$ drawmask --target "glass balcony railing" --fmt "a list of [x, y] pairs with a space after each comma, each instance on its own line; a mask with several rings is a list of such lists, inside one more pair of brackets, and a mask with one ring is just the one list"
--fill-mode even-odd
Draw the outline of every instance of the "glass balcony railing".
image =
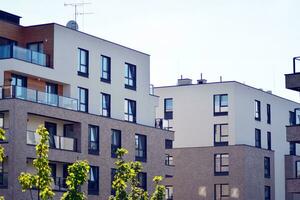
[[6, 172], [0, 172], [0, 188], [7, 188], [8, 186], [8, 173]]
[[45, 67], [49, 67], [49, 59], [47, 55], [43, 53], [38, 52], [28, 49], [13, 45], [1, 45], [0, 48], [0, 59], [16, 58], [17, 59], [32, 63], [40, 65]]
[[[50, 148], [57, 149], [72, 151], [77, 151], [77, 140], [74, 138], [65, 137], [53, 135], [50, 135], [49, 138], [49, 144]], [[39, 135], [33, 131], [27, 131], [27, 144], [32, 145], [36, 145], [40, 142], [40, 138], [41, 139]]]
[[76, 99], [71, 98], [62, 96], [57, 96], [59, 95], [39, 91], [37, 90], [30, 89], [25, 87], [15, 86], [3, 86], [1, 91], [1, 88], [0, 91], [0, 97], [5, 98], [16, 98], [25, 100], [49, 105], [77, 111], [78, 109], [78, 100]]
[[156, 118], [155, 121], [155, 128], [163, 129], [167, 130], [171, 130], [172, 128], [171, 126], [170, 128], [169, 121], [170, 120], [166, 120], [162, 118]]

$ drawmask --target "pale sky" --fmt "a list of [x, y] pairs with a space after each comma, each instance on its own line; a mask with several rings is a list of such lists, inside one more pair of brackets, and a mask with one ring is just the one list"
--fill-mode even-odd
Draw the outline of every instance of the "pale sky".
[[[176, 80], [182, 75], [186, 78], [199, 79], [201, 72], [208, 82], [217, 81], [221, 75], [224, 81], [235, 80], [255, 87], [273, 91], [273, 93], [300, 102], [300, 97], [298, 93], [285, 89], [285, 81], [284, 74], [292, 72], [292, 58], [300, 55], [300, 0], [294, 0], [106, 0], [84, 0], [91, 3], [84, 7], [85, 12], [92, 12], [93, 14], [85, 15], [83, 24], [82, 14], [78, 19], [79, 29], [90, 34], [142, 51], [151, 55], [151, 81], [155, 86], [170, 85], [176, 84]], [[64, 25], [70, 20], [74, 18], [74, 7], [64, 7], [64, 3], [83, 2], [79, 0], [53, 0], [49, 1], [37, 0], [0, 0], [0, 9], [24, 17], [20, 20], [22, 25], [29, 25], [54, 22]], [[78, 8], [81, 13], [82, 8]]]

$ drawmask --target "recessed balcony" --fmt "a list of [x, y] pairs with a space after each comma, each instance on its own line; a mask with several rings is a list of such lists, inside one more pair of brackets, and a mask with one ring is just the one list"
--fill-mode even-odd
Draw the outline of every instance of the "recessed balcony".
[[1, 45], [0, 48], [0, 59], [8, 59], [13, 58], [27, 62], [39, 65], [45, 67], [49, 67], [49, 56], [43, 53], [38, 52], [28, 49], [13, 45]]
[[3, 99], [15, 98], [34, 102], [49, 105], [63, 108], [77, 111], [78, 109], [78, 100], [76, 99], [71, 98], [57, 95], [27, 88], [26, 87], [16, 86], [2, 86], [2, 91], [0, 88], [0, 97]]
[[293, 179], [288, 179], [286, 180], [287, 192], [290, 193], [300, 193], [300, 178], [291, 178]]
[[285, 74], [286, 88], [289, 89], [296, 91], [300, 91], [300, 70], [299, 65], [297, 68], [297, 61], [300, 61], [300, 57], [294, 57], [293, 60], [293, 73], [289, 74]]
[[286, 138], [288, 142], [300, 142], [300, 108], [296, 108], [293, 113], [292, 119], [290, 123], [292, 124], [288, 126], [286, 126]]

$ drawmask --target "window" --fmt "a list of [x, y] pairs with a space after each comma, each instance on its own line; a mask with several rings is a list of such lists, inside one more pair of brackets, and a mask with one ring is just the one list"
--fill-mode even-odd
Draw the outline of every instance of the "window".
[[296, 173], [296, 178], [299, 179], [300, 177], [300, 161], [296, 161], [296, 171], [295, 175]]
[[215, 154], [214, 157], [214, 166], [215, 176], [219, 176], [228, 175], [229, 173], [229, 154], [225, 153], [223, 154]]
[[4, 116], [5, 114], [0, 112], [0, 128], [4, 129]]
[[264, 192], [264, 196], [265, 196], [264, 200], [271, 200], [271, 187], [269, 186], [265, 186]]
[[115, 189], [113, 189], [112, 184], [113, 186], [114, 177], [117, 171], [116, 169], [112, 168], [111, 171], [111, 195], [115, 195], [116, 193]]
[[268, 157], [264, 157], [264, 177], [266, 178], [270, 178], [270, 158]]
[[99, 193], [99, 167], [91, 166], [90, 167], [89, 175], [88, 186], [88, 194], [91, 195], [98, 195]]
[[173, 119], [173, 99], [171, 98], [168, 98], [164, 99], [164, 119]]
[[289, 124], [291, 125], [295, 125], [295, 118], [296, 120], [295, 112], [291, 111], [289, 111]]
[[106, 117], [110, 117], [111, 115], [111, 97], [110, 95], [105, 93], [101, 93], [102, 95], [102, 115]]
[[139, 172], [137, 178], [139, 183], [139, 187], [143, 189], [145, 191], [147, 191], [147, 174], [144, 172]]
[[[27, 48], [33, 51], [37, 52], [44, 53], [44, 46], [43, 42], [32, 42], [34, 43], [29, 43], [27, 44]], [[32, 54], [32, 56], [39, 56], [36, 54]]]
[[101, 59], [101, 81], [104, 82], [110, 83], [111, 81], [111, 61], [110, 57], [104, 56], [102, 54]]
[[111, 140], [112, 140], [111, 147], [111, 157], [115, 158], [117, 157], [116, 153], [117, 149], [121, 148], [121, 131], [119, 130], [112, 129], [112, 133]]
[[261, 148], [261, 130], [259, 129], [255, 129], [255, 147]]
[[173, 156], [172, 156], [168, 154], [166, 154], [165, 157], [165, 165], [168, 166], [174, 166], [174, 161]]
[[296, 155], [296, 143], [294, 142], [290, 142], [290, 155]]
[[4, 186], [8, 186], [6, 184], [5, 178], [8, 178], [4, 176], [6, 176], [4, 170], [4, 163], [2, 162], [0, 162], [0, 188]]
[[226, 94], [221, 94], [219, 95], [214, 95], [214, 116], [224, 115], [228, 115], [228, 95]]
[[46, 92], [46, 97], [45, 102], [48, 104], [57, 106], [58, 104], [58, 85], [53, 83], [48, 83], [47, 81], [45, 90]]
[[86, 77], [88, 77], [89, 69], [88, 70], [89, 66], [89, 52], [86, 50], [78, 48], [78, 75]]
[[165, 149], [172, 149], [173, 147], [173, 141], [171, 140], [166, 139], [165, 142]]
[[267, 123], [270, 124], [271, 124], [271, 105], [269, 104], [267, 104]]
[[136, 66], [131, 64], [125, 63], [125, 88], [129, 89], [136, 90]]
[[261, 106], [260, 101], [256, 100], [255, 101], [255, 120], [260, 121], [261, 119]]
[[215, 124], [214, 127], [214, 145], [217, 146], [224, 146], [228, 145], [228, 124]]
[[173, 186], [165, 186], [166, 190], [166, 194], [165, 199], [168, 200], [173, 200]]
[[267, 132], [267, 149], [270, 150], [272, 149], [271, 134], [271, 132]]
[[[13, 97], [14, 97], [22, 99], [26, 99], [27, 97], [27, 92], [24, 88], [28, 87], [27, 86], [27, 77], [15, 74], [12, 74], [12, 77], [11, 84], [13, 87]], [[6, 93], [5, 95], [7, 95]]]
[[88, 142], [89, 142], [88, 147], [88, 153], [90, 154], [94, 154], [98, 155], [99, 153], [99, 127], [97, 126], [89, 125], [89, 132], [88, 137], [89, 135]]
[[88, 89], [83, 88], [79, 87], [78, 86], [79, 94], [79, 111], [86, 112], [88, 112]]
[[141, 161], [146, 162], [147, 158], [147, 139], [145, 135], [136, 134], [135, 137], [135, 160], [137, 161]]
[[230, 197], [229, 184], [215, 184], [214, 187], [215, 200], [219, 200], [228, 199]]
[[124, 116], [126, 121], [133, 122], [135, 123], [136, 121], [136, 101], [131, 100], [127, 99], [125, 99], [124, 112], [126, 113], [124, 113], [125, 115]]

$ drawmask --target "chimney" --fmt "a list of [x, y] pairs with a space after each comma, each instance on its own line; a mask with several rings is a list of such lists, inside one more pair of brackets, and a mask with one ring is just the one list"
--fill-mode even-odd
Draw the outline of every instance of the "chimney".
[[197, 80], [197, 84], [203, 84], [207, 83], [207, 80], [202, 78], [202, 73], [200, 74], [200, 78], [201, 79]]
[[18, 25], [20, 25], [20, 18], [22, 18], [18, 16], [4, 11], [0, 10], [0, 20], [10, 23]]
[[192, 83], [192, 79], [187, 78], [183, 78], [182, 74], [180, 80], [179, 78], [177, 84], [178, 86], [187, 85], [191, 85]]

